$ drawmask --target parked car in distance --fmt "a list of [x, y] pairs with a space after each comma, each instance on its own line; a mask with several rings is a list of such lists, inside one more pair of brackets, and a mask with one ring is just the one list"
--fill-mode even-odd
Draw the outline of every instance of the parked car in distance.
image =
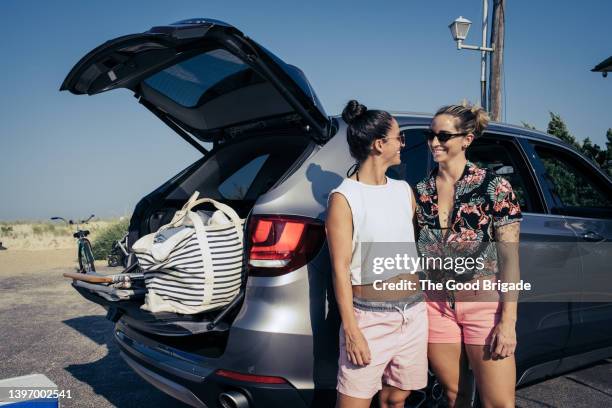
[[[311, 407], [334, 406], [337, 367], [339, 319], [331, 281], [331, 269], [324, 228], [327, 196], [341, 182], [353, 161], [348, 152], [345, 122], [326, 113], [303, 72], [285, 62], [229, 24], [199, 17], [108, 41], [81, 58], [68, 75], [60, 89], [90, 95], [122, 88], [130, 89], [138, 101], [204, 156], [140, 200], [131, 219], [129, 243], [167, 223], [194, 191], [230, 205], [246, 219], [245, 268], [240, 296], [225, 309], [189, 316], [169, 313], [151, 314], [140, 310], [138, 301], [109, 302], [79, 287], [80, 294], [108, 309], [107, 317], [116, 323], [114, 334], [122, 357], [135, 372], [161, 390], [195, 407]], [[469, 148], [469, 159], [508, 178], [518, 195], [524, 218], [521, 229], [521, 242], [549, 242], [545, 250], [554, 252], [558, 245], [583, 241], [612, 241], [612, 183], [610, 178], [579, 153], [555, 137], [534, 130], [493, 122], [484, 135]], [[517, 361], [519, 385], [545, 378], [612, 355], [612, 303], [541, 302], [519, 304]], [[407, 141], [402, 151], [402, 164], [389, 169], [388, 176], [406, 180], [413, 186], [428, 173], [433, 164], [423, 133], [433, 118], [428, 114], [394, 113]], [[560, 259], [571, 276], [562, 277], [577, 282], [571, 291], [582, 290], [581, 279], [610, 271], [595, 260], [569, 255]], [[537, 265], [534, 247], [520, 247], [522, 279], [558, 279], [555, 266]], [[427, 394], [414, 392], [408, 403], [417, 406]], [[201, 143], [213, 143], [210, 151]]]

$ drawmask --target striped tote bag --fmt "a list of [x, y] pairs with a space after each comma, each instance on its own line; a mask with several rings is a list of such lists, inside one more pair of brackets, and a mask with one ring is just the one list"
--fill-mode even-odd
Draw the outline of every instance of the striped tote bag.
[[[243, 269], [243, 230], [244, 222], [232, 208], [209, 198], [197, 199], [199, 193], [195, 192], [181, 210], [177, 211], [171, 222], [161, 227], [157, 232], [144, 236], [134, 243], [132, 248], [144, 273], [145, 283], [147, 291], [142, 309], [152, 312], [171, 312], [183, 314], [193, 314], [221, 308], [231, 302], [239, 294]], [[209, 217], [203, 217], [191, 209], [203, 203], [212, 203], [217, 210]]]

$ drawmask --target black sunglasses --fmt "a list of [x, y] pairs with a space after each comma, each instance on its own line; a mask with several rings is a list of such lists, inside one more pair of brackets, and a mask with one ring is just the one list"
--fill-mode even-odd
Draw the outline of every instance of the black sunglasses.
[[436, 133], [431, 129], [427, 129], [423, 132], [425, 137], [428, 141], [432, 141], [436, 136], [440, 142], [444, 143], [451, 139], [455, 137], [462, 136], [469, 134], [469, 132], [454, 133], [451, 133], [443, 131]]
[[395, 137], [386, 137], [382, 138], [383, 140], [392, 139], [397, 139], [400, 143], [401, 145], [405, 145], [406, 140], [405, 139], [405, 135], [402, 133], [400, 133], [399, 136]]

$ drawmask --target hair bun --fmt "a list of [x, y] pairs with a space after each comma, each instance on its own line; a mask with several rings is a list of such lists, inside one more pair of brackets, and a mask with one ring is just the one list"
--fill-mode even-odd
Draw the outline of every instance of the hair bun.
[[433, 117], [444, 114], [450, 115], [458, 120], [456, 127], [463, 132], [473, 133], [475, 137], [480, 137], [490, 121], [487, 111], [480, 106], [471, 103], [465, 98], [459, 105], [449, 105], [441, 107]]
[[476, 129], [480, 134], [488, 125], [490, 118], [488, 112], [480, 106], [475, 105], [470, 109], [475, 118], [476, 125]]
[[347, 104], [342, 113], [342, 117], [345, 122], [349, 124], [353, 123], [358, 118], [366, 113], [367, 109], [365, 105], [361, 104], [356, 100], [350, 100]]
[[469, 107], [471, 112], [476, 116], [481, 115], [479, 114], [485, 113], [486, 115], [486, 111], [483, 108], [478, 105], [472, 105]]

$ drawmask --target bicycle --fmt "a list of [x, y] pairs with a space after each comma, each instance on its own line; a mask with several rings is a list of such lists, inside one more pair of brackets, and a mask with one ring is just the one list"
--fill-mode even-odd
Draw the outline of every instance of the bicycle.
[[[89, 230], [82, 230], [79, 228], [79, 224], [86, 224], [94, 217], [94, 213], [88, 218], [76, 223], [77, 232], [73, 233], [73, 237], [77, 239], [77, 246], [79, 266], [79, 273], [90, 273], [95, 272], [94, 260], [92, 248], [90, 241], [86, 237], [90, 234]], [[67, 220], [62, 217], [51, 217], [52, 221], [60, 220], [71, 226], [76, 224], [73, 220]]]

